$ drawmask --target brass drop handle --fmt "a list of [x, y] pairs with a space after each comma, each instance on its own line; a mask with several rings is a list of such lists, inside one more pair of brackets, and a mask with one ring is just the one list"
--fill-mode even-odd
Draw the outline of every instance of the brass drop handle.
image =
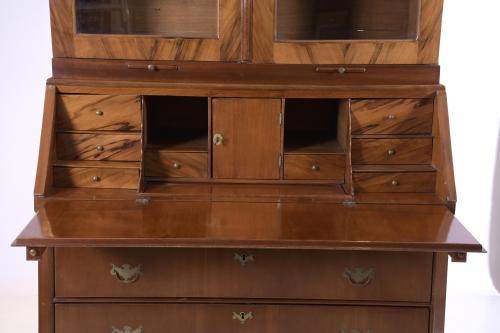
[[252, 312], [244, 313], [246, 312], [242, 312], [236, 313], [238, 312], [233, 312], [233, 317], [232, 315], [233, 320], [238, 320], [242, 325], [246, 323], [248, 321], [254, 319], [254, 316]]
[[389, 156], [393, 156], [396, 155], [396, 149], [392, 148], [387, 151], [387, 152]]
[[96, 148], [97, 151], [100, 152], [104, 151], [104, 146], [100, 145], [99, 144]]
[[343, 273], [343, 277], [354, 287], [365, 287], [369, 285], [375, 278], [375, 271], [373, 268], [365, 269], [360, 267], [352, 268], [346, 268]]
[[255, 256], [253, 254], [241, 253], [234, 253], [234, 255], [233, 259], [241, 264], [241, 266], [245, 266], [247, 263], [256, 261], [255, 260]]
[[99, 110], [95, 112], [96, 116], [103, 116], [104, 115], [103, 111]]
[[224, 137], [220, 134], [214, 134], [213, 139], [213, 143], [214, 145], [219, 146], [223, 144], [224, 142]]
[[136, 282], [143, 274], [142, 269], [142, 265], [138, 265], [134, 267], [129, 264], [124, 264], [120, 267], [113, 264], [111, 264], [111, 268], [110, 275], [115, 276], [118, 281], [126, 284], [130, 284]]
[[400, 185], [400, 182], [397, 180], [392, 180], [391, 185], [395, 187], [396, 187]]
[[113, 326], [112, 328], [112, 332], [110, 333], [143, 333], [143, 327], [141, 326], [137, 327], [139, 328], [133, 329], [133, 328], [129, 326], [125, 326], [121, 329], [119, 329]]
[[101, 178], [98, 176], [94, 176], [91, 178], [92, 182], [95, 182], [96, 183], [101, 181]]
[[176, 162], [174, 164], [173, 162], [173, 167], [176, 169], [180, 169], [181, 168], [181, 164], [180, 164]]
[[320, 170], [320, 166], [317, 165], [313, 165], [311, 168], [312, 171], [319, 171]]

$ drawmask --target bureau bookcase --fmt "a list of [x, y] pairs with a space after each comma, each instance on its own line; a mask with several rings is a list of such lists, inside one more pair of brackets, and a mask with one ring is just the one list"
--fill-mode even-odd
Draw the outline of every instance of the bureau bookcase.
[[230, 332], [303, 333], [313, 329], [319, 333], [444, 333], [448, 256], [455, 262], [466, 262], [468, 252], [484, 252], [482, 246], [454, 216], [456, 200], [446, 93], [439, 79], [438, 57], [443, 0], [50, 0], [54, 74], [47, 82], [34, 203], [36, 214], [12, 245], [26, 247], [28, 260], [39, 261], [39, 333], [158, 333], [170, 330], [182, 333], [223, 333]]

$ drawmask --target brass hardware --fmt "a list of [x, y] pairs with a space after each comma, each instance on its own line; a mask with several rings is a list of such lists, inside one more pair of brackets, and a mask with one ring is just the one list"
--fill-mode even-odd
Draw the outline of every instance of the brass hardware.
[[33, 248], [29, 250], [29, 255], [32, 257], [37, 257], [38, 255], [38, 251], [35, 249]]
[[173, 166], [175, 169], [180, 169], [181, 167], [182, 166], [178, 163], [174, 163]]
[[453, 263], [466, 263], [467, 261], [467, 253], [465, 252], [458, 252], [454, 253], [451, 253], [449, 254]]
[[373, 268], [368, 269], [358, 268], [360, 267], [352, 269], [346, 268], [343, 273], [343, 277], [352, 285], [356, 287], [365, 287], [371, 283], [375, 278], [375, 272]]
[[138, 265], [135, 267], [133, 267], [129, 264], [124, 264], [120, 267], [119, 267], [111, 263], [111, 269], [110, 274], [115, 277], [120, 281], [124, 283], [129, 284], [136, 282], [143, 274], [142, 269], [142, 265]]
[[387, 153], [388, 153], [389, 156], [394, 156], [396, 154], [396, 150], [394, 149], [389, 149]]
[[255, 261], [255, 257], [253, 254], [249, 254], [241, 253], [243, 254], [238, 253], [234, 253], [234, 255], [233, 259], [236, 261], [240, 262], [241, 265], [244, 266], [248, 263], [250, 262], [254, 262]]
[[98, 116], [103, 116], [104, 113], [102, 113], [104, 112], [99, 110], [94, 113]]
[[92, 179], [93, 182], [100, 182], [101, 180], [102, 179], [98, 176], [93, 176]]
[[[340, 333], [364, 333], [364, 332], [360, 330], [356, 329], [350, 330], [350, 331], [345, 329], [341, 329]], [[372, 330], [367, 330], [365, 333], [370, 333], [371, 331]]]
[[156, 66], [153, 64], [149, 64], [147, 67], [148, 71], [153, 72], [156, 70]]
[[340, 74], [351, 73], [358, 73], [362, 74], [367, 72], [367, 69], [363, 67], [333, 67], [323, 66], [319, 66], [314, 69], [318, 73], [336, 73]]
[[400, 182], [397, 180], [392, 180], [391, 185], [396, 187], [400, 185]]
[[100, 145], [99, 144], [96, 148], [96, 150], [100, 152], [104, 151], [104, 146]]
[[317, 165], [313, 165], [311, 168], [312, 171], [319, 171], [320, 170], [320, 166]]
[[337, 68], [339, 69], [337, 70], [339, 74], [344, 74], [346, 72], [346, 68], [342, 67], [339, 67], [341, 68]]
[[117, 329], [117, 328], [113, 326], [112, 328], [112, 332], [110, 333], [143, 333], [143, 327], [141, 326], [135, 329], [131, 329], [133, 328], [129, 326], [124, 326], [123, 329]]
[[396, 115], [392, 114], [388, 115], [387, 119], [391, 120], [395, 120], [396, 119]]
[[217, 146], [222, 145], [224, 141], [224, 139], [222, 135], [220, 134], [214, 134], [213, 139], [213, 144]]
[[241, 312], [239, 313], [233, 312], [233, 317], [232, 315], [233, 320], [238, 320], [242, 325], [246, 323], [246, 321], [254, 319], [253, 313], [252, 312], [244, 313], [246, 312]]

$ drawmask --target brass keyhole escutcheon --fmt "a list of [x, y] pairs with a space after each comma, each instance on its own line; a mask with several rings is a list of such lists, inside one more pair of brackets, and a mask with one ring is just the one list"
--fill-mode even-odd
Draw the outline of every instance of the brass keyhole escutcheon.
[[129, 326], [125, 326], [121, 329], [119, 329], [113, 326], [112, 328], [112, 332], [110, 333], [143, 333], [143, 327], [141, 326], [135, 329]]
[[255, 256], [253, 254], [241, 253], [234, 253], [234, 255], [233, 259], [236, 261], [240, 262], [241, 266], [245, 266], [247, 263], [256, 261], [255, 260]]
[[238, 312], [233, 312], [233, 317], [231, 317], [235, 320], [238, 320], [242, 325], [246, 323], [249, 320], [255, 319], [252, 312], [244, 313], [246, 312], [242, 312], [236, 313]]
[[213, 143], [214, 145], [219, 146], [223, 144], [224, 142], [224, 137], [220, 134], [216, 133], [218, 134], [214, 134], [213, 139]]

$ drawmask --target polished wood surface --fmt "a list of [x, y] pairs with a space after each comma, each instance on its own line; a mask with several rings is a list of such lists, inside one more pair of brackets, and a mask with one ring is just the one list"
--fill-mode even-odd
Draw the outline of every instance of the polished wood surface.
[[128, 95], [70, 95], [60, 94], [57, 98], [57, 123], [56, 125], [58, 130], [86, 130], [129, 131], [141, 131], [141, 101], [140, 96]]
[[[425, 308], [412, 308], [328, 306], [274, 305], [227, 304], [223, 305], [201, 304], [57, 304], [56, 309], [56, 332], [73, 332], [78, 333], [108, 331], [113, 327], [121, 329], [125, 326], [135, 329], [142, 327], [144, 332], [160, 333], [165, 331], [165, 327], [170, 327], [176, 331], [189, 333], [250, 332], [302, 333], [314, 326], [315, 332], [322, 333], [341, 332], [366, 331], [393, 333], [400, 333], [403, 326], [408, 333], [428, 333], [428, 324], [429, 310]], [[243, 325], [238, 319], [233, 319], [233, 313], [240, 314], [252, 313], [253, 319], [246, 320]]]
[[352, 134], [359, 135], [382, 134], [430, 134], [432, 130], [434, 103], [433, 99], [367, 99], [365, 100], [355, 100], [351, 102], [352, 120]]
[[385, 193], [389, 192], [410, 193], [431, 193], [435, 192], [436, 176], [435, 172], [406, 172], [402, 173], [398, 172], [355, 172], [353, 175], [354, 190], [360, 192], [372, 192]]
[[157, 150], [149, 150], [145, 152], [144, 170], [145, 176], [173, 178], [208, 178], [208, 153], [193, 153], [173, 152]]
[[281, 110], [281, 100], [277, 99], [223, 99], [217, 98], [212, 100], [213, 107], [212, 124], [212, 135], [220, 134], [223, 138], [222, 144], [213, 146], [213, 163], [212, 170], [214, 179], [280, 179], [280, 169], [279, 160], [281, 152], [281, 125], [279, 121]]
[[331, 180], [329, 181], [344, 183], [346, 163], [345, 155], [339, 154], [321, 154], [293, 155], [285, 154], [284, 165], [284, 179], [309, 180]]
[[430, 164], [432, 159], [432, 153], [433, 141], [432, 137], [417, 137], [413, 138], [356, 138], [352, 140], [352, 164]]
[[[152, 201], [145, 206], [129, 201], [70, 201], [48, 202], [39, 211], [13, 244], [27, 246], [127, 246], [136, 247], [147, 246], [170, 247], [217, 247], [313, 249], [360, 249], [430, 251], [482, 251], [482, 247], [450, 212], [444, 206], [420, 205], [356, 205], [352, 207], [340, 204], [314, 203], [226, 202], [184, 202]], [[267, 216], [268, 220], [262, 220], [262, 216]]]
[[69, 168], [67, 167], [54, 167], [54, 186], [59, 187], [75, 187], [106, 188], [137, 189], [139, 178], [139, 169], [127, 169], [113, 168], [111, 166], [107, 168], [101, 167], [94, 168], [80, 167]]

